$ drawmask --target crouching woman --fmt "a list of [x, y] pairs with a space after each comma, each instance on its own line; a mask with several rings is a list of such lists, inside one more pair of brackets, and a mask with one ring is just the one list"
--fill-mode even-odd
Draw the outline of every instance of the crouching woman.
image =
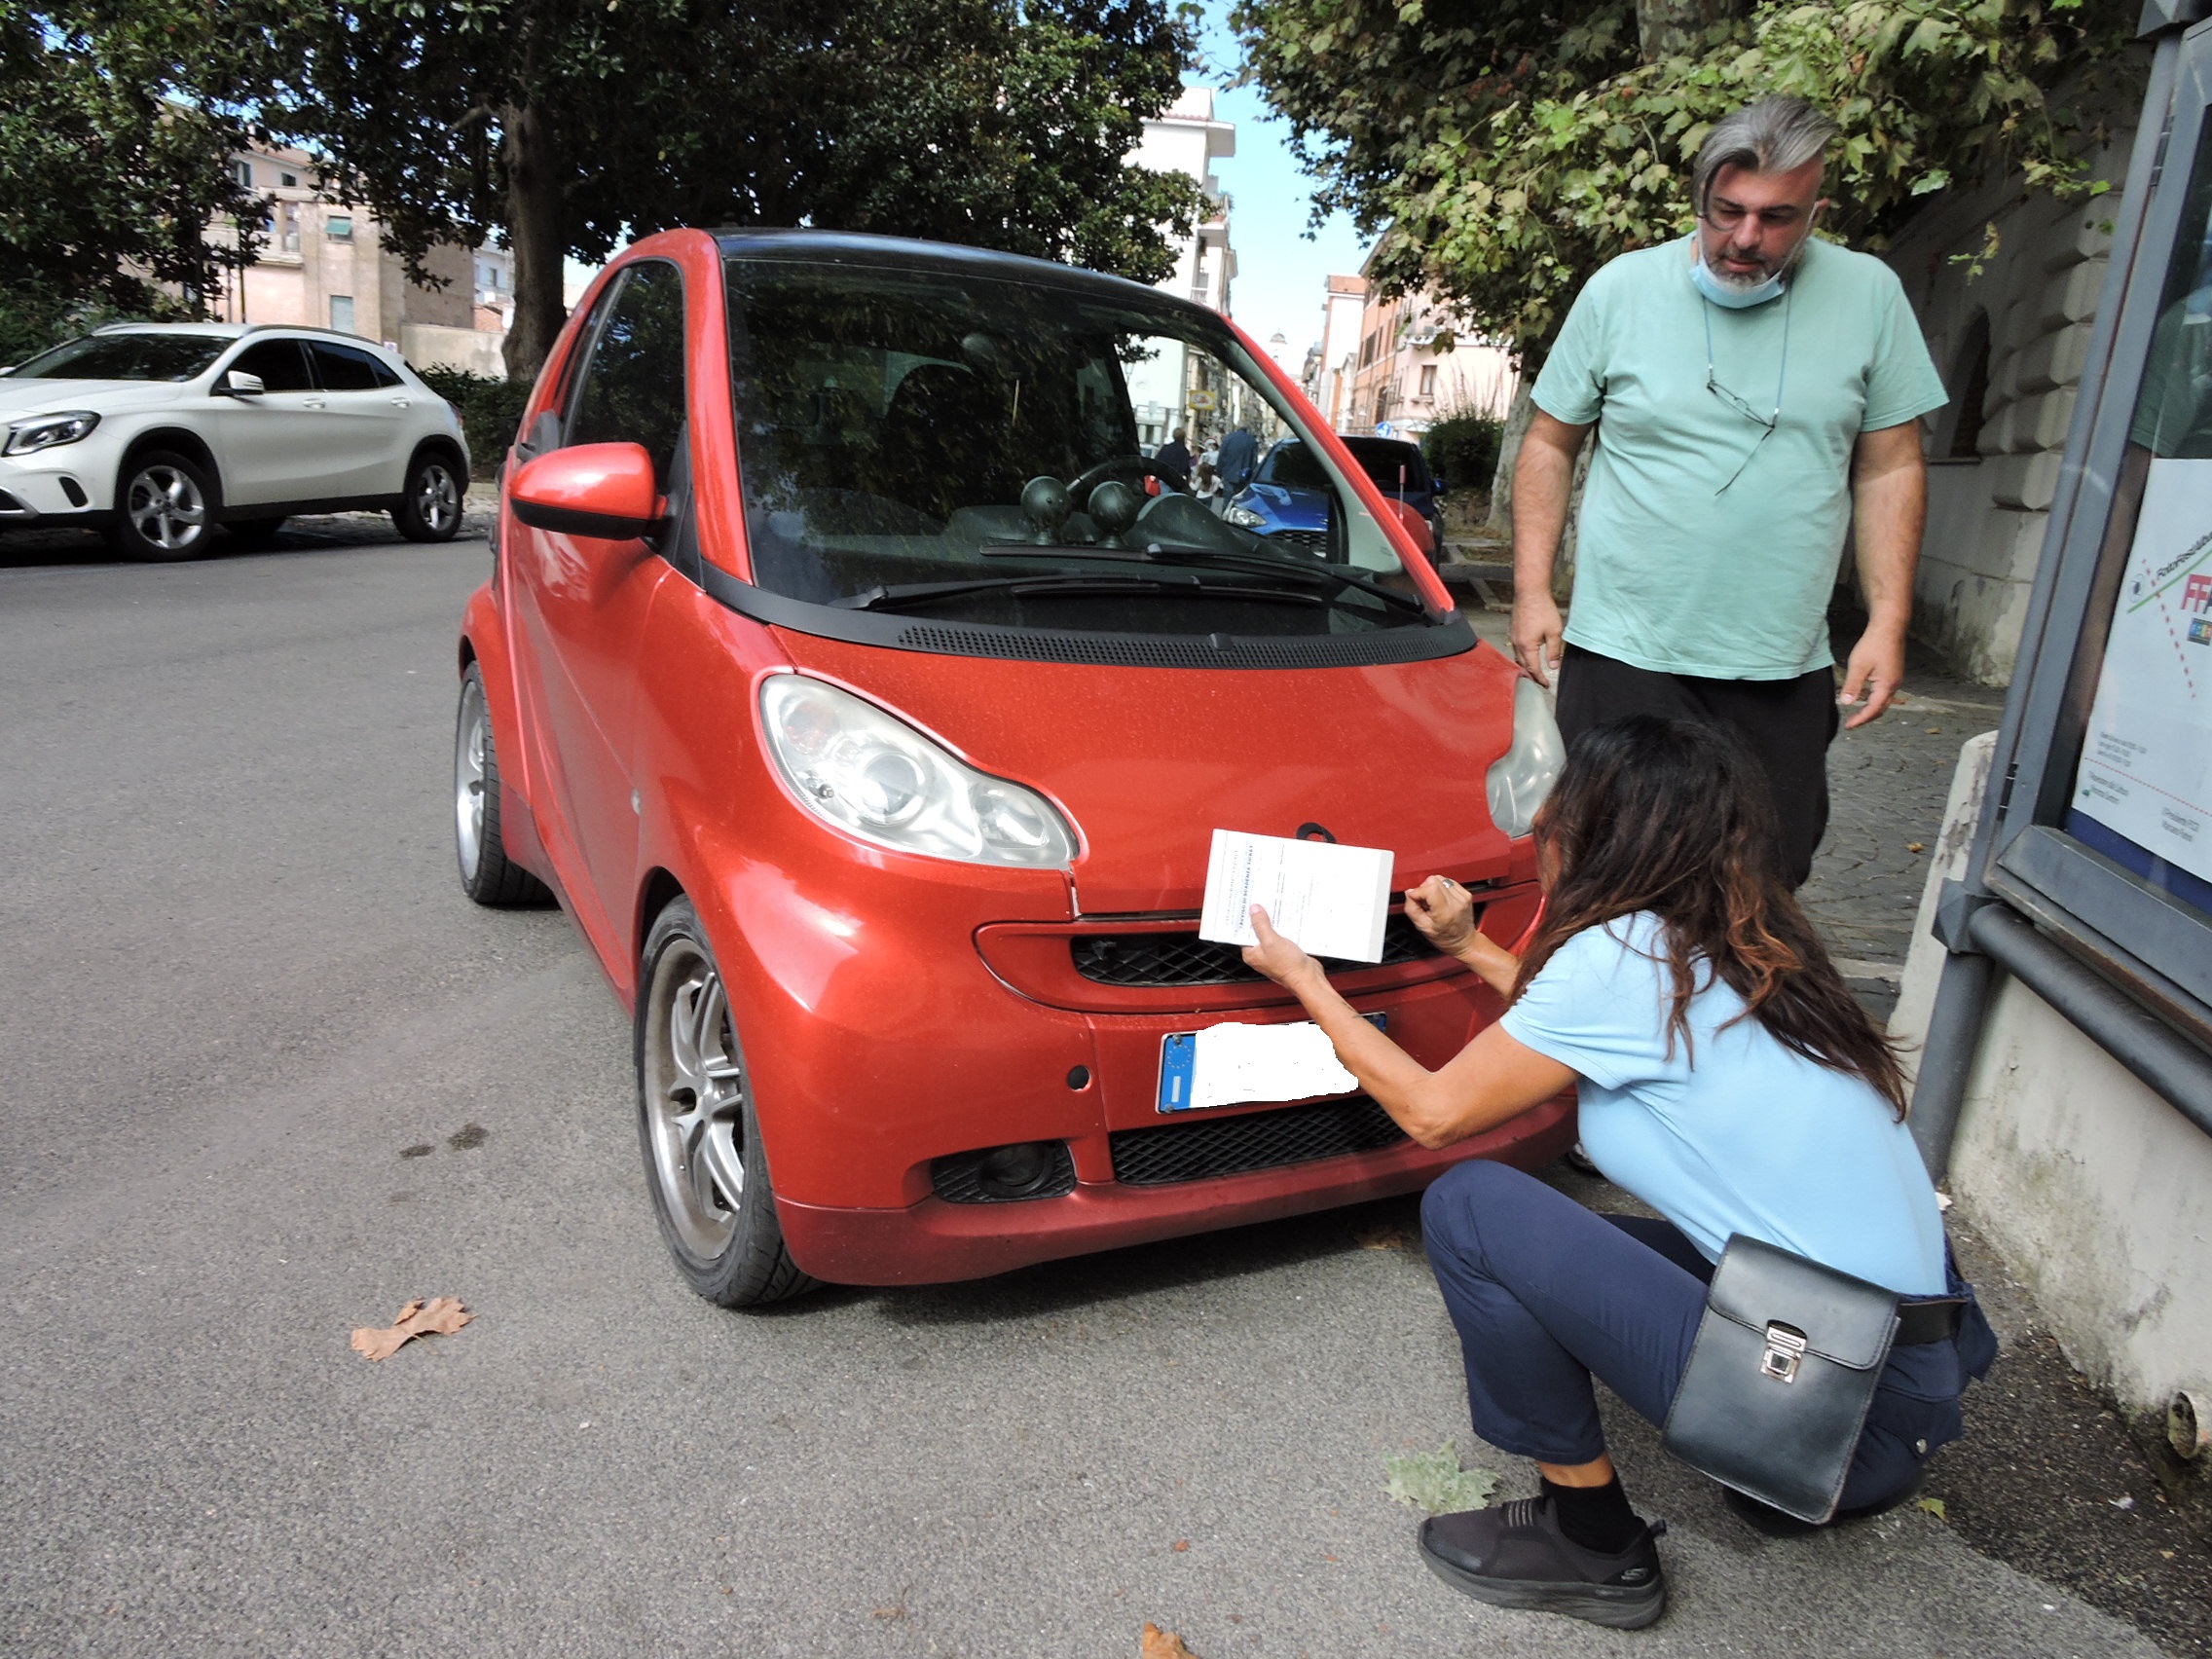
[[[1296, 994], [1363, 1087], [1419, 1144], [1442, 1148], [1479, 1133], [1575, 1085], [1584, 1149], [1605, 1175], [1664, 1219], [1597, 1215], [1525, 1172], [1484, 1161], [1460, 1163], [1431, 1186], [1421, 1208], [1428, 1256], [1463, 1350], [1473, 1427], [1493, 1446], [1537, 1462], [1537, 1496], [1425, 1522], [1419, 1542], [1430, 1567], [1478, 1600], [1638, 1629], [1660, 1616], [1667, 1594], [1652, 1525], [1636, 1514], [1607, 1454], [1593, 1394], [1593, 1375], [1652, 1422], [1663, 1422], [1691, 1352], [1714, 1266], [1732, 1235], [1748, 1235], [1930, 1305], [1901, 1328], [1854, 1455], [1836, 1519], [1879, 1512], [1913, 1493], [1928, 1455], [1962, 1432], [1958, 1396], [1995, 1354], [1987, 1327], [1950, 1266], [1936, 1196], [1903, 1123], [1903, 1083], [1894, 1051], [1845, 986], [1782, 878], [1763, 776], [1730, 736], [1687, 721], [1635, 716], [1583, 733], [1535, 827], [1547, 910], [1521, 959], [1477, 932], [1466, 890], [1436, 876], [1407, 895], [1415, 925], [1510, 1001], [1506, 1013], [1434, 1073], [1356, 1015], [1310, 958], [1256, 911], [1247, 963]], [[1730, 1492], [1731, 1507], [1752, 1525], [1776, 1533], [1803, 1525]]]

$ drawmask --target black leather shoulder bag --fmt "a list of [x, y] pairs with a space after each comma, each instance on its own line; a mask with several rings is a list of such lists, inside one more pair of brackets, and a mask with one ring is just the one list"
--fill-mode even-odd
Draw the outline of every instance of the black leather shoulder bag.
[[1809, 1523], [1825, 1524], [1834, 1513], [1884, 1365], [1898, 1331], [1899, 1298], [1896, 1293], [1740, 1234], [1730, 1238], [1710, 1286], [1707, 1307], [1664, 1427], [1664, 1445], [1673, 1455], [1725, 1485]]

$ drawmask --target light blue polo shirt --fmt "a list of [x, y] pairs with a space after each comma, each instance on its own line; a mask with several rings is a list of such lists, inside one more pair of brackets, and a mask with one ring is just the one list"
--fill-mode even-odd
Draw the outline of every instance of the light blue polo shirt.
[[1715, 1262], [1733, 1233], [1760, 1239], [1906, 1295], [1942, 1295], [1946, 1287], [1944, 1236], [1936, 1194], [1907, 1128], [1871, 1086], [1788, 1051], [1753, 1018], [1726, 1023], [1744, 1011], [1742, 997], [1718, 979], [1707, 979], [1688, 1006], [1689, 1042], [1667, 1042], [1671, 984], [1657, 917], [1645, 912], [1579, 932], [1556, 952], [1500, 1021], [1511, 1037], [1577, 1072], [1583, 1149], [1608, 1179], [1648, 1203]]
[[[1948, 401], [1897, 276], [1877, 259], [1814, 239], [1808, 242], [1783, 298], [1736, 311], [1707, 302], [1691, 282], [1692, 238], [1616, 257], [1591, 277], [1576, 300], [1531, 392], [1536, 405], [1566, 424], [1599, 425], [1579, 516], [1573, 599], [1566, 641], [1643, 669], [1718, 679], [1789, 679], [1830, 664], [1825, 616], [1851, 515], [1849, 465], [1860, 433], [1903, 424]], [[1709, 321], [1714, 379], [1761, 419], [1781, 410], [1773, 435], [1707, 385]]]

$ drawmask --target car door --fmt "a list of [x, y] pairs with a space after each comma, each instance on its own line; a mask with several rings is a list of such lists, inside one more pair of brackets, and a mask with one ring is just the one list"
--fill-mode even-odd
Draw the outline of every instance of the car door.
[[[581, 868], [561, 872], [581, 923], [616, 941], [617, 957], [628, 949], [612, 918], [626, 915], [635, 882], [639, 840], [633, 778], [638, 655], [655, 592], [674, 572], [651, 545], [641, 539], [615, 540], [533, 529], [509, 517], [506, 533], [524, 687], [563, 833]], [[623, 272], [586, 344], [559, 434], [563, 446], [633, 441], [646, 448], [665, 491], [684, 436], [684, 307], [682, 276], [673, 264], [644, 260]]]
[[221, 387], [229, 371], [257, 375], [265, 388], [258, 394], [210, 396], [208, 418], [219, 466], [224, 502], [228, 507], [319, 499], [331, 493], [330, 431], [321, 424], [326, 407], [299, 340], [279, 337], [252, 341], [216, 372], [215, 385]]
[[305, 344], [325, 402], [323, 416], [332, 464], [330, 496], [354, 498], [392, 496], [403, 489], [413, 399], [397, 374], [368, 351], [336, 342], [312, 340]]

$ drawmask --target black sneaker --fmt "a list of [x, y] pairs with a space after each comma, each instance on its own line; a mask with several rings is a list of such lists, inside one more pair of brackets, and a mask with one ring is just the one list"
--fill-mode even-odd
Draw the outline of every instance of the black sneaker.
[[1600, 1553], [1575, 1544], [1561, 1532], [1552, 1501], [1540, 1497], [1519, 1499], [1500, 1506], [1433, 1517], [1422, 1524], [1419, 1540], [1424, 1561], [1441, 1579], [1471, 1597], [1493, 1605], [1560, 1613], [1618, 1629], [1640, 1629], [1656, 1621], [1664, 1610], [1667, 1595], [1663, 1570], [1653, 1540], [1667, 1530], [1664, 1522], [1650, 1523], [1628, 1547], [1616, 1553]]

